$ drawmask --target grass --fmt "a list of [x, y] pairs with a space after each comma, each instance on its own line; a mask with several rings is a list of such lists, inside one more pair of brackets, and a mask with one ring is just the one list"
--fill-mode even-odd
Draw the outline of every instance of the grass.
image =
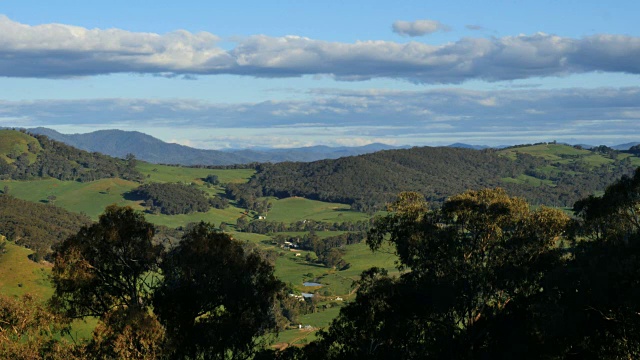
[[137, 168], [149, 181], [156, 182], [185, 182], [189, 183], [194, 182], [201, 185], [204, 182], [201, 180], [211, 174], [217, 175], [220, 183], [242, 183], [247, 182], [250, 177], [256, 172], [251, 169], [217, 169], [195, 168], [176, 166], [160, 165], [143, 162], [139, 162]]
[[295, 197], [273, 200], [272, 201], [273, 206], [268, 215], [268, 221], [279, 221], [287, 223], [292, 223], [304, 220], [313, 220], [327, 222], [352, 222], [360, 220], [368, 220], [369, 216], [363, 213], [350, 210], [350, 206], [345, 204], [331, 203]]
[[[343, 259], [351, 265], [348, 269], [340, 271], [328, 268], [323, 265], [304, 260], [308, 252], [313, 258], [317, 257], [313, 252], [303, 251], [299, 252], [302, 256], [296, 256], [296, 252], [282, 250], [276, 262], [275, 271], [277, 277], [285, 283], [291, 283], [297, 290], [308, 292], [318, 291], [323, 295], [325, 291], [332, 295], [347, 298], [351, 297], [353, 281], [358, 280], [362, 272], [374, 266], [386, 269], [391, 273], [398, 272], [395, 268], [396, 255], [392, 253], [390, 248], [386, 247], [376, 252], [372, 252], [365, 243], [344, 246], [345, 253]], [[301, 283], [308, 280], [316, 280], [324, 285], [320, 287], [306, 288]]]
[[[50, 264], [36, 263], [27, 258], [33, 251], [8, 241], [6, 243], [6, 252], [0, 255], [0, 293], [9, 296], [21, 296], [25, 294], [33, 295], [42, 301], [47, 301], [53, 294], [54, 290], [50, 281], [50, 278], [52, 266]], [[75, 339], [89, 339], [93, 331], [97, 324], [97, 319], [89, 317], [86, 321], [76, 320], [72, 323], [71, 333], [71, 337]]]
[[134, 202], [124, 200], [123, 194], [138, 186], [137, 183], [116, 178], [110, 178], [84, 183], [72, 181], [61, 181], [54, 179], [49, 179], [25, 181], [1, 181], [0, 183], [9, 186], [10, 194], [15, 197], [34, 202], [48, 202], [47, 198], [52, 195], [56, 197], [55, 205], [76, 213], [84, 213], [95, 220], [103, 212], [105, 207], [112, 204], [137, 206]]
[[230, 224], [235, 224], [237, 218], [241, 217], [244, 210], [236, 207], [231, 206], [225, 209], [213, 209], [213, 208], [206, 212], [200, 212], [188, 214], [171, 215], [155, 214], [146, 214], [145, 217], [150, 222], [159, 225], [163, 225], [174, 228], [179, 226], [183, 226], [190, 223], [203, 221], [211, 223], [217, 226], [222, 222]]
[[[316, 339], [317, 330], [328, 327], [333, 319], [338, 316], [341, 307], [332, 307], [325, 310], [299, 316], [299, 321], [303, 328], [301, 329], [290, 329], [280, 332], [276, 340], [277, 343], [284, 343], [290, 345], [304, 345]], [[304, 328], [304, 327], [308, 325], [312, 327], [309, 330]]]
[[[517, 157], [516, 153], [523, 153], [538, 157], [551, 161], [565, 164], [577, 161], [581, 161], [590, 167], [597, 167], [606, 164], [612, 164], [614, 160], [603, 155], [584, 149], [577, 149], [571, 146], [562, 144], [540, 144], [528, 146], [504, 149], [499, 152], [501, 154], [513, 160]], [[621, 154], [620, 157], [627, 157], [626, 154]], [[637, 158], [640, 165], [640, 158]]]
[[[0, 157], [9, 163], [13, 163], [15, 161], [7, 156], [11, 154], [18, 155], [24, 153], [30, 154], [28, 156], [30, 164], [36, 160], [36, 153], [42, 150], [41, 146], [35, 138], [16, 130], [0, 130]], [[29, 153], [29, 147], [30, 142], [36, 149], [35, 153]]]
[[[314, 233], [319, 237], [317, 238], [323, 239], [328, 237], [341, 235], [345, 233], [347, 233], [347, 231], [318, 231]], [[298, 237], [302, 238], [304, 236], [308, 234], [309, 234], [309, 232], [301, 231], [293, 231], [289, 232], [278, 232], [277, 235], [282, 235], [293, 238]]]
[[500, 179], [506, 183], [510, 183], [530, 185], [536, 187], [544, 185], [549, 186], [555, 186], [554, 182], [550, 180], [544, 180], [536, 178], [535, 177], [523, 174], [521, 174], [515, 178], [508, 177]]
[[560, 144], [553, 144], [541, 144], [505, 149], [500, 151], [501, 154], [515, 160], [517, 153], [523, 153], [553, 161], [560, 161], [569, 156], [576, 157], [582, 157], [593, 153], [592, 152], [584, 149], [577, 149], [571, 146]]
[[[124, 194], [140, 185], [137, 183], [116, 178], [110, 178], [84, 183], [73, 181], [61, 181], [54, 179], [49, 179], [25, 181], [16, 181], [8, 180], [0, 181], [0, 187], [7, 185], [12, 196], [34, 202], [48, 202], [47, 198], [52, 195], [56, 197], [54, 204], [67, 210], [78, 213], [83, 213], [96, 220], [108, 205], [115, 204], [122, 206], [130, 206], [138, 210], [145, 210], [139, 201], [124, 200]], [[232, 206], [225, 209], [211, 209], [205, 213], [198, 213], [175, 215], [146, 215], [147, 220], [155, 224], [173, 227], [183, 226], [189, 223], [202, 221], [209, 222], [219, 225], [222, 221], [233, 225], [245, 210]]]
[[32, 294], [43, 300], [48, 299], [54, 294], [49, 279], [51, 266], [49, 265], [35, 263], [28, 258], [32, 251], [8, 241], [7, 240], [5, 248], [6, 252], [0, 255], [0, 293], [11, 296], [21, 296], [25, 294]]

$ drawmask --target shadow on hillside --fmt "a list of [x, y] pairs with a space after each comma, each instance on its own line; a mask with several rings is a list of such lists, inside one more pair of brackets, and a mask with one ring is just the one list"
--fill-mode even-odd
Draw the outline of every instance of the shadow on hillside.
[[138, 201], [142, 201], [146, 200], [144, 197], [132, 191], [127, 192], [123, 193], [123, 197], [125, 200], [137, 202]]

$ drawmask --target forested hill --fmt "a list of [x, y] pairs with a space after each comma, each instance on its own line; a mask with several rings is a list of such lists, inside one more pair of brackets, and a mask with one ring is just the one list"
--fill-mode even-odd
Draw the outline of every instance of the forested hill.
[[[503, 187], [511, 194], [524, 197], [534, 204], [570, 206], [577, 200], [594, 192], [605, 188], [607, 184], [625, 174], [631, 174], [640, 163], [640, 159], [614, 151], [606, 156], [564, 145], [553, 145], [544, 156], [529, 155], [526, 147], [503, 150], [477, 150], [443, 147], [419, 147], [403, 150], [392, 150], [352, 157], [306, 163], [284, 163], [259, 165], [257, 174], [244, 186], [245, 193], [282, 197], [297, 196], [320, 200], [350, 204], [356, 209], [368, 211], [381, 209], [401, 191], [417, 191], [423, 193], [430, 202], [441, 202], [448, 197], [466, 190], [490, 187]], [[551, 157], [551, 152], [559, 149], [571, 155]]]
[[103, 178], [116, 177], [131, 180], [141, 179], [141, 174], [135, 169], [136, 163], [134, 158], [127, 160], [117, 159], [97, 153], [91, 153], [77, 149], [42, 135], [33, 136], [25, 132], [13, 130], [0, 130], [0, 179], [9, 179], [24, 180], [42, 177], [50, 177], [62, 180], [71, 180], [84, 182]]
[[91, 221], [87, 216], [73, 213], [53, 205], [49, 204], [35, 203], [15, 198], [5, 194], [0, 194], [0, 234], [20, 245], [26, 246], [34, 251], [33, 258], [38, 261], [47, 257], [50, 253], [53, 246], [59, 242], [78, 232], [82, 226], [90, 225]]

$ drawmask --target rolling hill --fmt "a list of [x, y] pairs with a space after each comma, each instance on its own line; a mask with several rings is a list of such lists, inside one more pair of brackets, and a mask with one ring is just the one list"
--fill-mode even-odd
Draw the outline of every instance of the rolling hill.
[[631, 154], [614, 151], [606, 153], [575, 148], [566, 144], [542, 144], [520, 146], [499, 150], [478, 150], [446, 147], [416, 147], [411, 149], [383, 151], [365, 155], [306, 163], [284, 163], [259, 165], [257, 174], [244, 186], [243, 192], [280, 197], [299, 196], [318, 200], [350, 204], [356, 209], [368, 211], [380, 210], [401, 191], [415, 191], [423, 193], [430, 202], [442, 202], [448, 197], [466, 190], [490, 187], [504, 187], [510, 194], [525, 197], [531, 204], [557, 206], [572, 206], [576, 200], [602, 190], [609, 184], [623, 175], [631, 174], [640, 164], [640, 158]]

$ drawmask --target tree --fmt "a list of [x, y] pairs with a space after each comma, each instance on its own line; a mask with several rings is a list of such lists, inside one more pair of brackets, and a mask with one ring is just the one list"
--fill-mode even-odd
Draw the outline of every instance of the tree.
[[130, 169], [135, 169], [135, 168], [137, 165], [137, 160], [136, 156], [132, 153], [128, 153], [127, 155], [126, 153], [125, 159], [127, 163], [127, 167]]
[[545, 335], [543, 350], [548, 357], [581, 359], [590, 358], [605, 359], [640, 358], [640, 265], [640, 225], [639, 221], [640, 201], [640, 168], [633, 177], [624, 176], [608, 187], [602, 196], [591, 196], [577, 202], [573, 208], [578, 218], [575, 235], [578, 241], [572, 250], [571, 257], [560, 267], [548, 273], [543, 286], [551, 291], [541, 293], [536, 300], [537, 304], [528, 308], [541, 313], [536, 331]]
[[46, 359], [59, 359], [63, 358], [68, 360], [84, 358], [82, 348], [74, 345], [64, 340], [58, 340], [65, 332], [68, 326], [67, 322], [62, 318], [52, 313], [37, 299], [30, 295], [25, 295], [18, 299], [0, 294], [0, 359], [23, 359], [27, 360]]
[[153, 225], [145, 221], [144, 216], [129, 207], [120, 207], [114, 205], [107, 207], [97, 223], [84, 227], [76, 234], [65, 240], [57, 246], [52, 279], [55, 289], [51, 304], [69, 318], [83, 318], [89, 316], [98, 317], [103, 325], [96, 330], [92, 346], [92, 351], [106, 358], [115, 358], [127, 356], [122, 348], [113, 347], [114, 343], [122, 342], [123, 346], [133, 347], [133, 353], [141, 354], [155, 351], [159, 341], [161, 337], [154, 335], [157, 328], [155, 319], [150, 312], [153, 284], [157, 279], [158, 262], [160, 258], [162, 247], [153, 243], [154, 229]]
[[208, 176], [203, 179], [203, 181], [209, 184], [214, 185], [219, 185], [219, 179], [217, 175], [213, 174], [209, 174]]
[[275, 300], [285, 285], [274, 277], [273, 267], [254, 252], [247, 253], [239, 243], [226, 234], [216, 231], [212, 225], [200, 223], [185, 234], [179, 246], [169, 252], [161, 265], [164, 280], [155, 295], [155, 308], [169, 335], [172, 358], [209, 359], [241, 358], [253, 354], [261, 336], [274, 329], [276, 324]]
[[507, 343], [495, 336], [506, 328], [500, 318], [514, 306], [542, 290], [541, 281], [546, 271], [560, 260], [560, 253], [555, 246], [568, 221], [568, 217], [558, 210], [542, 208], [532, 212], [524, 200], [510, 197], [501, 189], [466, 192], [448, 199], [440, 209], [430, 211], [422, 195], [404, 192], [390, 208], [394, 212], [377, 221], [367, 240], [372, 250], [379, 250], [387, 241], [394, 247], [399, 258], [398, 269], [411, 269], [397, 278], [388, 276], [384, 270], [372, 269], [363, 273], [355, 301], [344, 308], [340, 315], [309, 351], [319, 358], [381, 359], [388, 358], [471, 358], [487, 356], [497, 358], [508, 353], [513, 357], [526, 356], [527, 352], [515, 344]]

